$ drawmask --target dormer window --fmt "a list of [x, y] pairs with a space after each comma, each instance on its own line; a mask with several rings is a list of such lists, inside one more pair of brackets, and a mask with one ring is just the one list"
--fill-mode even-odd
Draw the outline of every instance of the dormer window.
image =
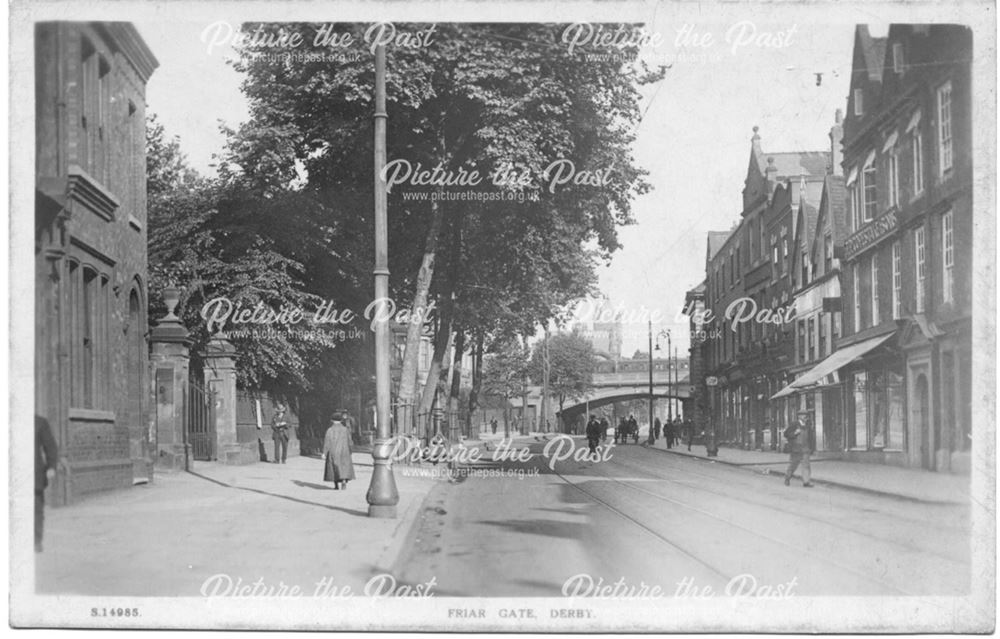
[[893, 64], [893, 69], [896, 74], [902, 74], [905, 70], [905, 64], [904, 51], [902, 43], [894, 43], [892, 48]]
[[862, 116], [864, 111], [863, 110], [863, 89], [855, 89], [853, 97], [854, 113], [855, 116]]
[[865, 162], [861, 177], [863, 197], [863, 212], [862, 223], [870, 222], [875, 217], [877, 205], [876, 173], [875, 162], [875, 153], [872, 151]]

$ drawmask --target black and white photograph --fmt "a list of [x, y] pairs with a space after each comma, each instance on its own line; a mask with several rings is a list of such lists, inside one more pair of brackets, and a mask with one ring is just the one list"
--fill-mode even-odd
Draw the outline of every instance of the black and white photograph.
[[9, 4], [9, 624], [21, 628], [627, 633], [991, 633], [996, 616], [996, 5], [992, 2], [267, 2], [15, 2]]

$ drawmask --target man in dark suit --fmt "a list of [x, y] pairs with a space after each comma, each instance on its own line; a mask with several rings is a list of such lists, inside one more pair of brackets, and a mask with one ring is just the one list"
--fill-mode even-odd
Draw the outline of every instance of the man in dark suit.
[[274, 463], [286, 463], [288, 442], [289, 441], [288, 424], [284, 417], [285, 407], [278, 405], [272, 420], [272, 438], [274, 442]]
[[54, 438], [48, 420], [36, 414], [35, 422], [35, 552], [42, 552], [42, 546], [44, 519], [44, 492], [50, 479], [54, 479], [58, 462], [58, 448]]
[[786, 486], [790, 485], [790, 479], [797, 468], [801, 465], [803, 483], [803, 487], [813, 487], [811, 480], [810, 456], [814, 449], [812, 428], [809, 422], [809, 412], [799, 410], [796, 422], [786, 428], [784, 434], [789, 444], [790, 460], [785, 475], [784, 482]]

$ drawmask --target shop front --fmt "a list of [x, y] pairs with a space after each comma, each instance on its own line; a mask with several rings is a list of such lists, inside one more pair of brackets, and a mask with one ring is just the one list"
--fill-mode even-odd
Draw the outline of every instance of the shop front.
[[899, 357], [877, 351], [870, 356], [862, 359], [850, 368], [845, 377], [847, 386], [846, 401], [846, 454], [848, 458], [907, 466], [906, 399], [905, 373], [903, 362]]
[[907, 422], [908, 445], [906, 449], [909, 465], [934, 471], [969, 472], [971, 460], [971, 334], [967, 326], [960, 323], [943, 329], [920, 315], [907, 324], [901, 333], [900, 342], [905, 353]]
[[772, 403], [785, 402], [785, 420], [799, 410], [807, 410], [816, 429], [817, 451], [842, 451], [845, 458], [862, 461], [906, 464], [905, 405], [904, 365], [898, 353], [888, 351], [888, 343], [895, 333], [889, 333], [847, 345], [835, 352], [811, 369], [802, 373], [772, 396]]

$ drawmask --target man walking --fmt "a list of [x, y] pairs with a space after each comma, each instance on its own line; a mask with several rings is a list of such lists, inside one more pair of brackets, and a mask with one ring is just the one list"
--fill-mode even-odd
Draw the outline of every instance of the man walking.
[[274, 442], [274, 463], [286, 463], [288, 442], [289, 441], [288, 424], [284, 418], [285, 408], [280, 405], [276, 407], [275, 413], [272, 419], [272, 438]]
[[55, 477], [58, 460], [58, 448], [54, 438], [48, 420], [36, 414], [35, 419], [35, 525], [34, 530], [35, 552], [42, 552], [43, 529], [44, 523], [44, 493], [49, 481]]
[[586, 427], [586, 436], [588, 441], [589, 451], [591, 456], [596, 455], [598, 446], [601, 436], [601, 426], [596, 416], [591, 415], [588, 423]]
[[811, 480], [810, 456], [813, 449], [812, 429], [810, 424], [808, 411], [799, 411], [796, 422], [786, 428], [784, 434], [789, 443], [790, 460], [785, 475], [784, 482], [786, 486], [790, 485], [791, 476], [801, 464], [803, 484], [804, 487], [813, 487]]

